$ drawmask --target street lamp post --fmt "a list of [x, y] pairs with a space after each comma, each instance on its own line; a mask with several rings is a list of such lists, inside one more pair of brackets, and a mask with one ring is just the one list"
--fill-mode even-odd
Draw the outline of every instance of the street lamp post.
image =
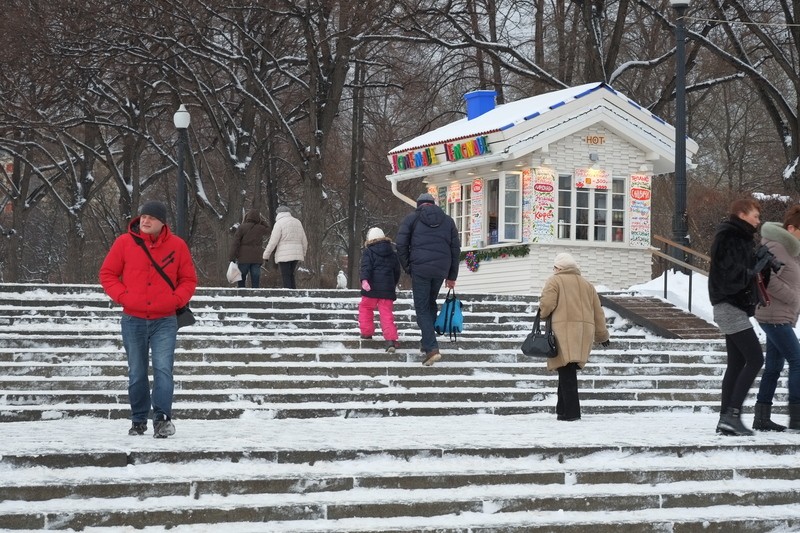
[[188, 127], [190, 123], [190, 115], [184, 104], [181, 104], [173, 117], [174, 125], [178, 131], [179, 136], [178, 141], [178, 177], [177, 181], [176, 218], [176, 231], [177, 235], [188, 242], [187, 221], [188, 203], [186, 181], [184, 173], [184, 162], [186, 150], [188, 146]]
[[[686, 78], [685, 65], [686, 61], [685, 52], [685, 14], [690, 2], [689, 0], [669, 0], [676, 13], [675, 35], [676, 43], [676, 105], [675, 138], [675, 205], [673, 219], [673, 241], [685, 246], [689, 246], [688, 231], [686, 161], [686, 115], [685, 92]], [[676, 249], [673, 255], [676, 259], [684, 260], [685, 254], [681, 251]]]

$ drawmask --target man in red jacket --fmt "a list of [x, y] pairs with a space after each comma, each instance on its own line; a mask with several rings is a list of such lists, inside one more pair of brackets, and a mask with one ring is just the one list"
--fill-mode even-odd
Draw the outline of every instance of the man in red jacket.
[[[128, 387], [132, 424], [129, 435], [143, 435], [147, 428], [147, 420], [152, 406], [155, 438], [165, 438], [176, 433], [171, 417], [174, 386], [173, 377], [174, 356], [177, 334], [176, 310], [186, 305], [194, 293], [197, 283], [196, 273], [188, 247], [182, 239], [171, 233], [166, 223], [167, 208], [161, 201], [148, 201], [142, 205], [139, 216], [131, 221], [127, 232], [116, 239], [102, 265], [99, 274], [101, 284], [110, 298], [123, 307], [121, 330], [129, 368], [129, 383]], [[149, 355], [152, 351], [153, 381], [152, 396], [148, 377]], [[171, 281], [173, 289], [156, 267], [154, 261]]]

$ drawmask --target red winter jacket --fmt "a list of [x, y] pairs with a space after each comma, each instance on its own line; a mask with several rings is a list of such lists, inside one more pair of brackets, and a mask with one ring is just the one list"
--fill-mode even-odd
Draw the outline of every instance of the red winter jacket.
[[[139, 217], [131, 221], [127, 233], [120, 236], [114, 242], [99, 271], [100, 282], [109, 298], [123, 306], [123, 312], [129, 315], [146, 319], [157, 319], [175, 315], [177, 309], [186, 305], [194, 293], [197, 283], [197, 277], [188, 246], [165, 225], [154, 242], [149, 235], [139, 233]], [[141, 246], [134, 241], [134, 236], [143, 239], [156, 262], [160, 265], [175, 286], [174, 292], [158, 272]]]

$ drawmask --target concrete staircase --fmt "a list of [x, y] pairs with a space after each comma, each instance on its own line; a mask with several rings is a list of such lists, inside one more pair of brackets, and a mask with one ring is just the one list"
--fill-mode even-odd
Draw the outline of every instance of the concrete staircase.
[[[536, 298], [464, 294], [465, 331], [457, 343], [441, 342], [444, 360], [431, 368], [422, 367], [409, 293], [402, 294], [395, 307], [403, 347], [395, 354], [385, 353], [381, 340], [360, 341], [356, 321], [358, 292], [200, 289], [192, 304], [199, 323], [179, 333], [174, 414], [179, 433], [167, 441], [127, 437], [126, 363], [118, 331], [118, 312], [96, 286], [29, 286], [0, 284], [0, 435], [0, 528], [121, 530], [122, 526], [168, 528], [172, 531], [462, 531], [731, 531], [800, 530], [800, 467], [796, 463], [798, 436], [786, 434], [748, 439], [714, 437], [713, 426], [725, 356], [722, 340], [664, 340], [645, 335], [610, 313], [612, 347], [595, 352], [580, 377], [583, 421], [565, 425], [554, 420], [556, 379], [540, 361], [529, 361], [517, 349], [530, 326]], [[668, 422], [689, 436], [663, 443], [647, 437]], [[615, 423], [624, 437], [611, 443], [585, 438], [608, 430]], [[780, 383], [774, 412], [783, 415], [787, 389]], [[323, 439], [334, 432], [348, 436], [334, 446]], [[74, 439], [76, 425], [92, 433], [85, 439]]]

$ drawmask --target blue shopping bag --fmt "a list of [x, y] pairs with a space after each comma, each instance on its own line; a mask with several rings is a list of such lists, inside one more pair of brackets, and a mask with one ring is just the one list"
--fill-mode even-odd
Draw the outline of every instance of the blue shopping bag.
[[440, 335], [448, 334], [452, 341], [457, 341], [457, 334], [463, 332], [463, 321], [462, 302], [457, 298], [454, 289], [449, 289], [438, 315], [434, 324], [435, 332]]

